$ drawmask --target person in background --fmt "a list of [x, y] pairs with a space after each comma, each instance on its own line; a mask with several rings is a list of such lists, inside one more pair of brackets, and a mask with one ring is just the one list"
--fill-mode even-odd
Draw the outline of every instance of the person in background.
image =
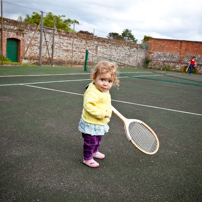
[[189, 74], [192, 74], [192, 72], [194, 68], [196, 65], [196, 59], [195, 58], [197, 57], [193, 56], [190, 60], [188, 64], [188, 67], [190, 67], [190, 71]]

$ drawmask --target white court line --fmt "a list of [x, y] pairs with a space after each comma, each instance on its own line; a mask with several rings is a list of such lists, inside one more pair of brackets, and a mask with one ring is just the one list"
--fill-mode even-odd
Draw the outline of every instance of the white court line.
[[[145, 107], [157, 109], [169, 111], [180, 113], [188, 114], [191, 115], [202, 116], [202, 114], [200, 114], [189, 112], [177, 110], [165, 108], [159, 107], [148, 105], [141, 104], [135, 103], [124, 101], [116, 100], [112, 99], [112, 101], [126, 104], [135, 105]], [[59, 90], [48, 88], [47, 88], [36, 86], [21, 84], [22, 85], [34, 88], [38, 88], [40, 89], [52, 91], [64, 93], [75, 95], [78, 95], [83, 96], [83, 94], [76, 93], [65, 91]]]
[[35, 84], [39, 84], [52, 83], [67, 82], [77, 81], [81, 81], [92, 80], [90, 79], [80, 79], [78, 80], [67, 80], [53, 81], [39, 82], [25, 83], [10, 84], [1, 84], [0, 86], [6, 86], [21, 85], [29, 85], [32, 84], [30, 85]]
[[[90, 79], [78, 79], [76, 80], [67, 80], [53, 81], [38, 82], [25, 83], [21, 83], [11, 84], [0, 84], [0, 88], [2, 86], [8, 86], [23, 85], [31, 85], [38, 84], [53, 83], [67, 82], [71, 82], [74, 81], [72, 82], [77, 81], [83, 81], [92, 80]], [[127, 78], [131, 78], [129, 77], [123, 76], [125, 77], [117, 77], [123, 79]], [[142, 77], [140, 76], [132, 76], [135, 77]], [[143, 74], [142, 76], [144, 76]]]
[[[51, 76], [66, 76], [71, 75], [69, 76], [76, 75], [88, 75], [92, 73], [70, 73], [68, 74], [43, 74], [27, 75], [4, 75], [0, 76], [0, 78], [5, 78], [3, 77], [7, 78], [8, 76], [8, 78], [17, 77], [36, 77]], [[151, 72], [119, 72], [120, 74], [125, 73], [133, 73], [137, 74], [142, 73], [146, 74]]]
[[42, 74], [38, 75], [40, 74], [32, 75], [6, 75], [0, 76], [1, 77], [36, 77], [51, 76], [62, 76], [71, 75], [69, 76], [76, 75], [86, 75], [91, 73], [70, 73], [68, 74]]
[[48, 88], [36, 86], [29, 85], [25, 84], [27, 85], [21, 84], [22, 86], [26, 86], [34, 88], [39, 88], [40, 89], [47, 90], [51, 91], [64, 93], [69, 94], [78, 95], [83, 96], [83, 94], [76, 93], [70, 92], [59, 90]]
[[147, 73], [145, 74], [150, 73], [152, 72], [141, 71], [143, 72], [119, 72], [119, 74], [129, 73], [133, 73], [137, 74], [142, 73]]
[[146, 77], [150, 76], [153, 77], [158, 76], [162, 76], [160, 75], [146, 75], [134, 76], [130, 76], [124, 75], [126, 76], [121, 76], [118, 78], [129, 78], [127, 79], [132, 78], [136, 78], [148, 76]]
[[112, 101], [123, 103], [127, 104], [140, 106], [145, 107], [158, 109], [170, 111], [181, 113], [189, 114], [193, 115], [202, 116], [202, 114], [195, 113], [183, 111], [171, 109], [159, 107], [147, 105], [135, 103], [133, 103], [125, 101], [113, 100], [112, 98]]

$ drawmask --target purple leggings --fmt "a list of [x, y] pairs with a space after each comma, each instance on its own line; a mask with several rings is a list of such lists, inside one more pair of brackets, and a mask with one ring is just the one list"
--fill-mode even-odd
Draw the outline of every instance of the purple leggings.
[[89, 160], [93, 158], [93, 153], [96, 153], [97, 152], [100, 145], [100, 141], [102, 140], [102, 135], [98, 136], [94, 135], [95, 136], [90, 136], [92, 135], [82, 133], [82, 137], [84, 138], [83, 153], [83, 156], [84, 160]]

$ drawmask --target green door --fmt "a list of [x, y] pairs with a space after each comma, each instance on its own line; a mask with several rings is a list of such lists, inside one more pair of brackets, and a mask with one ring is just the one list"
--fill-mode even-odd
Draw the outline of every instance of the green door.
[[13, 62], [18, 62], [18, 40], [14, 39], [7, 39], [7, 58], [8, 58]]

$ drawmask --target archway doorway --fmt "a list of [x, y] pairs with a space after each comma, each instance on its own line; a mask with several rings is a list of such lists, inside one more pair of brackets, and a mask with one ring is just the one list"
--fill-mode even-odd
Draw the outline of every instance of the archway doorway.
[[9, 39], [7, 39], [7, 58], [8, 58], [13, 62], [18, 62], [18, 42], [19, 40], [11, 38]]

